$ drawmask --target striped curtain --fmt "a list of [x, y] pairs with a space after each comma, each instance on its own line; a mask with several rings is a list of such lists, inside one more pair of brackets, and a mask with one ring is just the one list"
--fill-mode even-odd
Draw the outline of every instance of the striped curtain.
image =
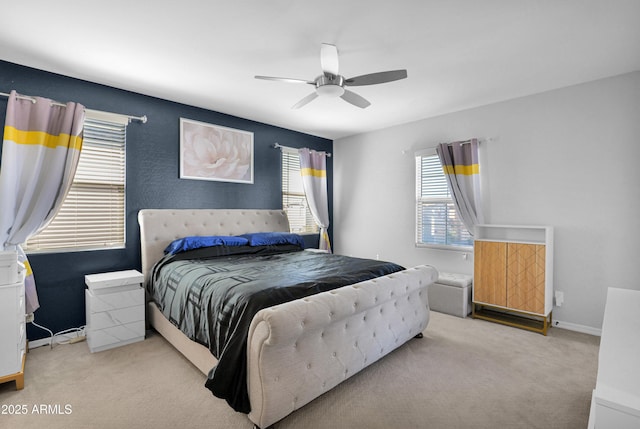
[[480, 184], [479, 163], [479, 144], [476, 138], [465, 142], [443, 143], [435, 149], [440, 160], [458, 215], [471, 235], [473, 235], [475, 225], [484, 223], [482, 212], [482, 200]]
[[306, 198], [312, 215], [316, 223], [320, 228], [320, 238], [319, 249], [331, 253], [331, 247], [327, 229], [329, 225], [326, 167], [326, 153], [313, 151], [307, 148], [303, 148], [298, 151], [300, 159], [300, 170]]
[[42, 230], [54, 217], [62, 203], [71, 185], [76, 169], [82, 144], [82, 133], [84, 118], [84, 106], [70, 101], [66, 106], [41, 97], [21, 97], [13, 90], [9, 97], [4, 132], [0, 173], [0, 250], [16, 250], [20, 261], [24, 263], [27, 269], [27, 277], [25, 283], [26, 305], [26, 314], [33, 313], [39, 306], [34, 277], [25, 254], [21, 246], [28, 238]]

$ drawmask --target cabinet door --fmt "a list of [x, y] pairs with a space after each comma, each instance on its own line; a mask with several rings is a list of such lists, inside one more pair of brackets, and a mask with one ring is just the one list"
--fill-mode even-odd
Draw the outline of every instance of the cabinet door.
[[506, 283], [507, 244], [502, 242], [476, 241], [474, 244], [474, 301], [499, 306], [507, 306]]
[[540, 314], [544, 314], [545, 306], [545, 245], [509, 243], [507, 249], [507, 307], [515, 309]]

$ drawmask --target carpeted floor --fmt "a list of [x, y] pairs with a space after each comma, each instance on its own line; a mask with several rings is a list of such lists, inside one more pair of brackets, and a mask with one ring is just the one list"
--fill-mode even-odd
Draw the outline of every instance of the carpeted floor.
[[[478, 320], [464, 319], [433, 312], [423, 339], [415, 339], [275, 425], [277, 429], [428, 428], [546, 428], [583, 428], [587, 426], [591, 394], [596, 380], [599, 338], [556, 328], [551, 329], [548, 336]], [[5, 429], [106, 428], [252, 428], [245, 415], [233, 412], [223, 401], [212, 396], [204, 386], [204, 376], [154, 331], [148, 331], [146, 341], [91, 355], [85, 342], [30, 350], [27, 358], [24, 390], [16, 391], [13, 382], [0, 385], [0, 427]]]

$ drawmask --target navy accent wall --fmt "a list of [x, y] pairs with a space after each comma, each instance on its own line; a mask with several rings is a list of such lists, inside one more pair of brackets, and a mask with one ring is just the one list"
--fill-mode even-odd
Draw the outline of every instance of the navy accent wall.
[[[149, 117], [146, 124], [133, 121], [127, 129], [126, 245], [124, 249], [38, 254], [28, 256], [34, 272], [41, 307], [35, 313], [35, 321], [55, 332], [85, 324], [84, 274], [140, 268], [139, 230], [137, 222], [137, 212], [144, 208], [241, 208], [282, 209], [280, 151], [272, 147], [274, 143], [292, 147], [304, 147], [331, 152], [333, 141], [241, 118], [80, 80], [6, 62], [0, 60], [0, 92], [8, 93], [13, 89], [22, 94], [47, 97], [61, 102], [76, 101], [90, 109]], [[218, 125], [254, 132], [254, 184], [242, 184], [179, 179], [179, 121], [181, 117]], [[47, 333], [29, 324], [27, 337], [31, 340], [47, 337]], [[332, 200], [332, 160], [328, 158], [328, 188], [330, 205]], [[6, 101], [0, 97], [0, 123], [3, 127], [6, 114]], [[308, 244], [318, 246], [316, 237], [305, 237]]]

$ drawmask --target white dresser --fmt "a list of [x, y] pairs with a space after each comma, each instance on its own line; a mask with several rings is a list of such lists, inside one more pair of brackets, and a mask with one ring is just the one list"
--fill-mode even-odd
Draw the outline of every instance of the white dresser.
[[24, 281], [24, 271], [17, 262], [17, 253], [2, 251], [0, 255], [0, 383], [15, 381], [17, 390], [24, 388], [24, 366], [26, 355], [25, 302]]
[[599, 359], [596, 386], [593, 393], [589, 423], [589, 429], [636, 429], [640, 427], [640, 291], [615, 288], [608, 288], [599, 354]]
[[91, 352], [97, 352], [143, 340], [145, 335], [145, 293], [142, 287], [143, 275], [135, 270], [127, 270], [114, 272], [86, 275], [85, 282], [88, 288], [86, 292], [86, 328], [87, 342]]

